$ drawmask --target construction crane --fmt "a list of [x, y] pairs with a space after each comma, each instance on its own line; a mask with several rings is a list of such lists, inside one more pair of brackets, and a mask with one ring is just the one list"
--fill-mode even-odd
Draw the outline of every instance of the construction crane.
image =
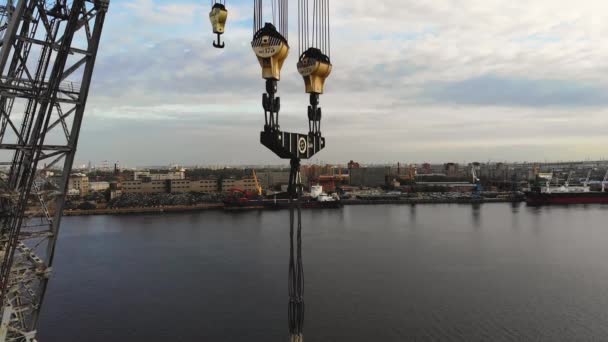
[[255, 182], [255, 186], [256, 190], [258, 196], [262, 196], [263, 194], [263, 190], [259, 182], [259, 180], [256, 173], [254, 169], [252, 171], [252, 175]]
[[[40, 312], [52, 269], [56, 243], [63, 211], [70, 173], [73, 163], [105, 17], [109, 6], [109, 0], [21, 0], [15, 1], [9, 0], [0, 10], [0, 150], [12, 152], [12, 160], [4, 165], [9, 167], [8, 171], [0, 180], [0, 247], [0, 341], [35, 342]], [[54, 184], [44, 177], [45, 171], [62, 164], [61, 178]], [[36, 215], [42, 218], [34, 220], [25, 214], [37, 208]], [[55, 187], [53, 191], [41, 191], [42, 185]]]

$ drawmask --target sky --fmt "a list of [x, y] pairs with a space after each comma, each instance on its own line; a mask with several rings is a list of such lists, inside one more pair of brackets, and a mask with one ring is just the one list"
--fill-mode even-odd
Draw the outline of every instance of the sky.
[[[567, 160], [600, 159], [608, 156], [608, 109], [608, 43], [608, 22], [605, 18], [608, 2], [593, 0], [564, 1], [546, 0], [513, 1], [501, 0], [387, 0], [383, 1], [330, 0], [333, 72], [320, 99], [324, 117], [322, 129], [328, 143], [312, 162], [345, 163], [352, 159], [363, 163]], [[131, 166], [176, 164], [205, 165], [280, 164], [280, 159], [259, 144], [259, 134], [264, 122], [261, 101], [264, 85], [259, 65], [251, 49], [252, 0], [227, 0], [229, 16], [225, 34], [226, 48], [222, 50], [212, 48], [213, 36], [208, 18], [211, 1], [161, 0], [112, 0], [105, 26], [80, 139], [77, 163], [112, 161]], [[282, 100], [281, 129], [293, 132], [307, 132], [306, 108], [308, 97], [296, 68], [297, 48], [296, 1], [291, 0], [290, 43], [293, 48], [283, 70], [278, 92]]]

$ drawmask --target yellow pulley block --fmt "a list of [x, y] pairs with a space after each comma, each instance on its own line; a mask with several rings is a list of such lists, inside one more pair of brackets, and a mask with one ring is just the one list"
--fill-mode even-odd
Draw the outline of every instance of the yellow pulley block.
[[276, 29], [272, 24], [266, 22], [266, 25], [255, 34], [252, 43], [253, 52], [255, 53], [262, 68], [262, 77], [265, 79], [280, 80], [280, 75], [282, 67], [289, 53], [289, 47], [286, 40]]
[[213, 33], [219, 34], [223, 34], [225, 29], [225, 25], [228, 17], [228, 12], [223, 4], [216, 3], [213, 7], [209, 15], [209, 16], [213, 30]]
[[225, 25], [228, 17], [228, 12], [224, 4], [217, 3], [213, 6], [209, 15], [210, 21], [213, 29], [213, 33], [217, 34], [217, 42], [213, 43], [214, 47], [219, 48], [224, 48], [224, 44], [220, 40], [220, 36], [224, 33], [225, 29]]
[[305, 83], [306, 93], [310, 93], [323, 94], [325, 81], [331, 73], [332, 67], [329, 57], [322, 53], [319, 49], [314, 48], [310, 48], [302, 54], [297, 64], [298, 71], [302, 76]]

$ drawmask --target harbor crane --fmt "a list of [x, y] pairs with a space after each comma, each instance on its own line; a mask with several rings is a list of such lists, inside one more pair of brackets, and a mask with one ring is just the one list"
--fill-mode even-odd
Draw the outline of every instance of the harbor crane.
[[[0, 9], [0, 153], [12, 153], [11, 161], [1, 164], [9, 169], [0, 178], [0, 248], [0, 341], [34, 342], [42, 305], [51, 273], [69, 178], [73, 163], [102, 31], [110, 0], [8, 0]], [[49, 180], [44, 178], [46, 171], [61, 166], [61, 173], [51, 192], [42, 188]]]
[[[321, 128], [322, 111], [320, 107], [320, 95], [324, 93], [326, 79], [330, 76], [332, 70], [330, 29], [329, 0], [298, 0], [298, 56], [297, 69], [304, 81], [304, 90], [309, 96], [309, 104], [307, 109], [308, 125], [308, 133], [295, 133], [283, 131], [280, 126], [279, 115], [282, 100], [277, 95], [282, 69], [290, 51], [289, 38], [289, 0], [270, 0], [270, 13], [264, 7], [263, 0], [254, 0], [253, 31], [252, 48], [261, 67], [261, 75], [265, 82], [266, 91], [262, 96], [262, 105], [265, 121], [263, 130], [260, 134], [260, 143], [281, 158], [290, 160], [290, 172], [288, 190], [290, 201], [290, 226], [289, 289], [289, 307], [288, 311], [289, 331], [292, 341], [302, 341], [304, 318], [304, 282], [302, 256], [302, 226], [300, 198], [303, 192], [300, 170], [301, 160], [311, 158], [325, 148], [325, 139], [322, 135]], [[223, 44], [218, 41], [223, 32], [227, 16], [225, 2], [214, 1], [210, 17], [214, 32], [219, 37], [215, 47], [224, 48]], [[254, 173], [259, 194], [261, 192]]]
[[[0, 153], [11, 153], [10, 161], [1, 164], [9, 171], [0, 174], [0, 342], [35, 342], [40, 313], [52, 270], [55, 251], [70, 175], [73, 165], [101, 36], [111, 0], [6, 0], [6, 4], [0, 7]], [[300, 198], [302, 191], [299, 161], [311, 158], [326, 146], [321, 133], [321, 110], [318, 99], [324, 91], [325, 80], [331, 73], [329, 26], [329, 0], [298, 0], [299, 59], [296, 67], [303, 79], [310, 104], [307, 110], [309, 133], [290, 133], [282, 131], [279, 125], [280, 98], [276, 96], [281, 70], [289, 52], [288, 31], [288, 0], [271, 0], [272, 20], [267, 21], [262, 0], [254, 0], [254, 35], [251, 45], [262, 69], [262, 76], [266, 81], [266, 92], [263, 97], [265, 124], [260, 136], [261, 143], [282, 158], [291, 160], [289, 192], [293, 204], [290, 211], [289, 312], [289, 331], [293, 341], [301, 341], [304, 317]], [[213, 44], [217, 49], [226, 47], [221, 40], [229, 13], [224, 1], [213, 1], [209, 16], [212, 28], [217, 37]], [[56, 179], [47, 178], [49, 171], [60, 167], [61, 172]], [[294, 223], [297, 211], [297, 231]]]
[[329, 0], [298, 0], [298, 59], [297, 68], [304, 81], [304, 90], [309, 96], [309, 105], [307, 109], [309, 128], [308, 133], [294, 133], [282, 131], [279, 122], [280, 98], [276, 96], [283, 66], [290, 50], [288, 38], [288, 0], [271, 0], [272, 16], [266, 15], [270, 20], [265, 22], [263, 0], [254, 0], [254, 33], [251, 45], [262, 69], [262, 77], [266, 83], [266, 91], [262, 98], [265, 120], [264, 128], [260, 135], [260, 142], [280, 158], [290, 160], [291, 167], [288, 188], [290, 204], [289, 305], [288, 314], [290, 339], [294, 342], [303, 340], [304, 308], [303, 294], [304, 290], [304, 282], [302, 256], [302, 223], [300, 199], [303, 189], [300, 172], [301, 159], [309, 159], [325, 148], [325, 140], [321, 132], [321, 122], [322, 114], [319, 105], [320, 95], [324, 93], [325, 82], [332, 70], [330, 55], [330, 33]]
[[474, 190], [474, 195], [475, 197], [479, 197], [482, 191], [482, 187], [481, 182], [477, 175], [477, 168], [479, 164], [474, 163], [472, 164], [471, 165], [471, 171], [472, 183], [475, 185]]

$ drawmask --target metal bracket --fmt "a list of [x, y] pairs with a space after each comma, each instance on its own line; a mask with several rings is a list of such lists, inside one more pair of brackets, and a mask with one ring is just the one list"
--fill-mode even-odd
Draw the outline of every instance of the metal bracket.
[[261, 143], [282, 159], [309, 159], [322, 150], [325, 146], [325, 138], [311, 134], [303, 134], [284, 132], [277, 130], [266, 130], [261, 132], [260, 139]]

